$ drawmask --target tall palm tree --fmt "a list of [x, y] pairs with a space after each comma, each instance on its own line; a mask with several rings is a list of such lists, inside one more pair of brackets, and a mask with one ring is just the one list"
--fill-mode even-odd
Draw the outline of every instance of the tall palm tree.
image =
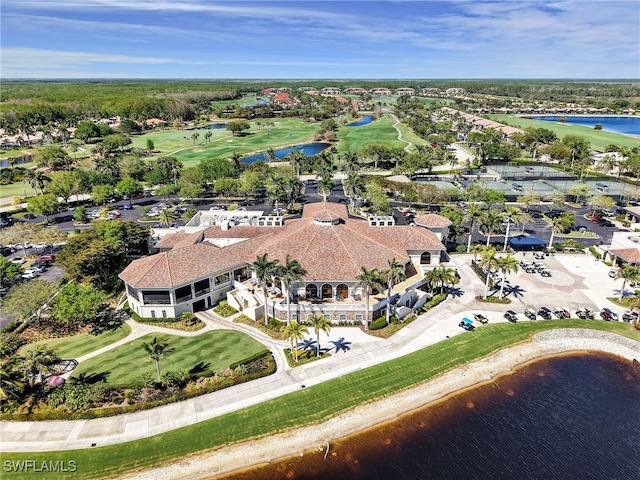
[[566, 221], [561, 217], [556, 217], [551, 219], [551, 224], [544, 228], [551, 227], [551, 235], [549, 243], [547, 248], [552, 248], [554, 239], [555, 233], [564, 233], [566, 226]]
[[304, 186], [301, 180], [297, 177], [290, 177], [283, 179], [282, 184], [283, 196], [285, 203], [286, 201], [287, 208], [293, 208], [296, 200], [301, 194], [303, 190]]
[[307, 156], [300, 150], [296, 149], [289, 153], [286, 157], [290, 165], [294, 170], [296, 172], [296, 176], [299, 177], [300, 173], [300, 169], [303, 163]]
[[292, 351], [294, 354], [295, 361], [298, 362], [298, 349], [294, 346], [294, 342], [298, 340], [302, 340], [307, 333], [308, 335], [308, 328], [305, 326], [295, 321], [289, 323], [284, 327], [283, 332], [285, 336], [289, 341], [291, 345]]
[[512, 224], [516, 225], [520, 223], [524, 223], [526, 217], [524, 213], [520, 208], [512, 206], [506, 206], [504, 211], [503, 218], [506, 223], [506, 227], [505, 238], [504, 242], [503, 251], [506, 251], [509, 237], [510, 228]]
[[467, 212], [464, 218], [466, 222], [470, 222], [468, 242], [467, 245], [467, 253], [470, 253], [471, 249], [471, 243], [474, 230], [480, 222], [484, 215], [484, 211], [479, 204], [470, 204], [468, 207]]
[[273, 203], [276, 211], [278, 210], [278, 205], [280, 201], [286, 201], [286, 193], [284, 185], [284, 178], [273, 176], [267, 180], [266, 189], [267, 196], [267, 200], [269, 203]]
[[309, 322], [310, 321], [316, 335], [317, 344], [316, 349], [316, 356], [319, 356], [320, 350], [320, 341], [319, 339], [321, 331], [328, 335], [331, 329], [332, 323], [329, 319], [326, 318], [322, 315], [313, 315], [308, 318]]
[[499, 298], [503, 298], [506, 275], [510, 273], [515, 273], [518, 271], [518, 267], [519, 263], [517, 259], [511, 255], [506, 256], [502, 257], [496, 257], [496, 265], [497, 269], [501, 272], [502, 276], [501, 288], [500, 289]]
[[28, 179], [29, 184], [34, 190], [37, 194], [40, 189], [40, 194], [44, 194], [45, 183], [51, 179], [45, 175], [44, 172], [36, 170], [28, 170], [26, 177], [27, 181]]
[[341, 170], [349, 176], [358, 172], [361, 168], [361, 163], [360, 159], [356, 153], [350, 151], [343, 154], [340, 159], [341, 161]]
[[271, 280], [276, 272], [279, 261], [277, 260], [269, 260], [267, 252], [261, 256], [257, 256], [255, 261], [251, 265], [256, 274], [256, 278], [260, 284], [263, 292], [265, 315], [265, 325], [268, 324], [268, 305], [267, 282]]
[[169, 346], [168, 339], [167, 337], [154, 337], [152, 341], [148, 343], [144, 342], [140, 345], [149, 356], [149, 359], [153, 360], [156, 364], [157, 382], [161, 382], [160, 367], [160, 360], [174, 352], [174, 348]]
[[192, 141], [193, 139], [194, 145], [195, 147], [196, 143], [196, 142], [200, 135], [198, 132], [194, 132], [191, 136]]
[[270, 148], [265, 151], [265, 160], [269, 163], [276, 162], [277, 160], [277, 158], [273, 149], [271, 148]]
[[440, 281], [441, 285], [441, 293], [444, 293], [445, 289], [445, 286], [452, 286], [457, 284], [461, 281], [458, 273], [456, 269], [452, 268], [448, 268], [441, 265], [442, 273]]
[[496, 255], [496, 250], [492, 247], [485, 247], [485, 251], [480, 254], [481, 258], [480, 265], [486, 273], [485, 283], [485, 287], [483, 297], [486, 301], [487, 296], [491, 270], [497, 266]]
[[624, 280], [620, 291], [619, 300], [622, 300], [624, 293], [625, 288], [628, 281], [633, 282], [640, 280], [640, 267], [627, 264], [618, 271], [616, 278], [620, 278]]
[[360, 272], [355, 278], [364, 285], [365, 289], [365, 330], [368, 330], [370, 319], [370, 311], [369, 307], [370, 303], [370, 297], [371, 293], [374, 288], [379, 290], [383, 290], [382, 280], [379, 272], [375, 268], [368, 270], [362, 266]]
[[307, 272], [307, 270], [302, 266], [298, 260], [294, 259], [288, 254], [287, 255], [284, 264], [277, 267], [276, 274], [280, 279], [283, 287], [287, 302], [287, 326], [290, 322], [290, 307], [292, 296], [291, 287], [297, 282], [303, 279]]
[[404, 265], [400, 263], [397, 259], [394, 258], [388, 261], [389, 267], [381, 272], [381, 274], [387, 286], [386, 321], [388, 325], [390, 322], [390, 313], [391, 307], [390, 302], [391, 290], [395, 284], [402, 281], [406, 278], [404, 274]]
[[335, 187], [333, 180], [330, 176], [323, 176], [320, 180], [317, 185], [318, 192], [323, 196], [323, 202], [327, 202], [327, 196], [329, 196]]
[[24, 384], [20, 379], [19, 373], [16, 369], [15, 361], [9, 360], [0, 363], [0, 400], [6, 400], [11, 396], [18, 400], [24, 388]]
[[206, 143], [210, 143], [210, 138], [211, 138], [213, 134], [212, 134], [211, 130], [208, 130], [204, 135], [204, 136]]
[[38, 380], [43, 384], [43, 378], [45, 374], [53, 373], [57, 370], [57, 366], [60, 361], [60, 359], [54, 350], [47, 348], [43, 345], [39, 345], [33, 349], [26, 352], [21, 361], [21, 368], [23, 375], [23, 380], [27, 382], [32, 388]]
[[424, 277], [427, 286], [429, 290], [429, 293], [434, 294], [435, 288], [439, 285], [442, 280], [443, 275], [444, 271], [440, 268], [431, 269], [426, 271]]
[[351, 206], [353, 209], [355, 206], [355, 199], [360, 198], [364, 195], [365, 191], [365, 184], [362, 176], [356, 173], [350, 173], [346, 178], [342, 180], [343, 189], [345, 194], [350, 198]]
[[487, 240], [486, 245], [490, 245], [491, 236], [495, 233], [500, 230], [504, 219], [502, 212], [497, 210], [489, 209], [486, 213], [481, 220], [480, 224], [480, 228], [483, 233], [487, 236]]

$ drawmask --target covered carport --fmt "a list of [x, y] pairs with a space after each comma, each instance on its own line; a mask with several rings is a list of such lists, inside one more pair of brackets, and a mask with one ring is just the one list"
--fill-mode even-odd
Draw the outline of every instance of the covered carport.
[[546, 246], [546, 242], [540, 238], [533, 236], [529, 236], [522, 235], [518, 236], [512, 237], [509, 241], [510, 246], [516, 251], [538, 251], [543, 250]]

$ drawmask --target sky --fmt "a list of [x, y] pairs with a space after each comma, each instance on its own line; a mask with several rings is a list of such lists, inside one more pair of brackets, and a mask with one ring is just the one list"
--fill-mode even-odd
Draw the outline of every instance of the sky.
[[242, 1], [223, 2], [204, 0], [2, 0], [0, 4], [0, 79], [121, 78], [276, 79], [384, 79], [501, 78], [640, 79], [640, 0], [547, 0], [343, 1]]

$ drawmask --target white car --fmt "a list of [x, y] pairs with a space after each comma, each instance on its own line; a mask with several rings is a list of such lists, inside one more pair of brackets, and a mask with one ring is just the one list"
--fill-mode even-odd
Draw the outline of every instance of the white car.
[[33, 244], [32, 247], [33, 248], [37, 250], [43, 250], [48, 248], [52, 246], [51, 245], [46, 243], [36, 243], [38, 244]]
[[27, 279], [32, 279], [38, 277], [40, 274], [34, 271], [24, 271], [26, 272], [22, 274], [21, 277]]
[[39, 266], [35, 265], [37, 266], [31, 266], [30, 268], [26, 269], [24, 273], [35, 272], [33, 273], [39, 274], [43, 273], [46, 269], [43, 267]]
[[15, 257], [11, 259], [10, 262], [16, 264], [21, 265], [27, 262], [27, 261], [25, 258], [21, 257]]

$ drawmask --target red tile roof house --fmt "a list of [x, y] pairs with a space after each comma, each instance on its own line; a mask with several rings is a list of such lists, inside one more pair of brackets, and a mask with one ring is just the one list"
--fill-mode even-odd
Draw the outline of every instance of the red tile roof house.
[[[303, 280], [292, 286], [291, 320], [304, 320], [311, 315], [322, 315], [333, 321], [363, 322], [365, 318], [364, 288], [357, 278], [362, 268], [383, 270], [388, 267], [388, 261], [395, 258], [404, 265], [406, 279], [393, 289], [392, 312], [401, 317], [425, 304], [428, 296], [420, 289], [424, 283], [424, 272], [449, 261], [445, 248], [440, 239], [447, 222], [432, 215], [421, 218], [423, 224], [438, 226], [438, 235], [423, 226], [394, 225], [393, 217], [371, 217], [367, 220], [349, 217], [345, 204], [321, 203], [306, 204], [301, 218], [283, 221], [281, 217], [263, 217], [261, 212], [241, 212], [245, 214], [256, 213], [255, 218], [226, 218], [218, 223], [214, 212], [199, 212], [181, 232], [164, 236], [157, 246], [161, 253], [133, 261], [119, 276], [125, 283], [129, 306], [142, 317], [176, 317], [183, 313], [208, 309], [224, 299], [237, 309], [255, 320], [263, 318], [265, 300], [251, 267], [258, 256], [268, 253], [269, 259], [284, 263], [287, 255], [299, 261], [307, 271]], [[267, 300], [269, 313], [282, 320], [287, 319], [287, 307], [277, 278], [271, 286]], [[370, 297], [370, 319], [386, 312], [386, 290]]]

